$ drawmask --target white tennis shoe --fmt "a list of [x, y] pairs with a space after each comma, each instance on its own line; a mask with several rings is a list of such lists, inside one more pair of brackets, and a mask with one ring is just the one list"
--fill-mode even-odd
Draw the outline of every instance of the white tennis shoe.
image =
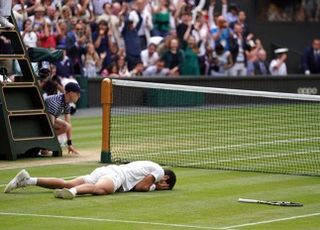
[[53, 191], [55, 199], [56, 198], [69, 199], [73, 199], [75, 196], [69, 189], [65, 188], [61, 189], [56, 189]]
[[2, 16], [0, 16], [0, 23], [1, 27], [2, 27], [10, 29], [14, 29], [15, 27], [13, 24], [8, 21], [8, 19]]
[[24, 187], [27, 185], [27, 181], [30, 177], [29, 173], [24, 169], [23, 169], [8, 183], [4, 190], [4, 193], [8, 193], [17, 188]]

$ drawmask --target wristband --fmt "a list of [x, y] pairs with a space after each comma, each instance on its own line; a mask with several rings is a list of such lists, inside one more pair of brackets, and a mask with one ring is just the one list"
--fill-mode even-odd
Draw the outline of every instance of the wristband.
[[70, 146], [72, 145], [72, 140], [67, 140], [67, 145]]
[[154, 191], [156, 189], [156, 185], [154, 184], [152, 184], [149, 189], [149, 191]]

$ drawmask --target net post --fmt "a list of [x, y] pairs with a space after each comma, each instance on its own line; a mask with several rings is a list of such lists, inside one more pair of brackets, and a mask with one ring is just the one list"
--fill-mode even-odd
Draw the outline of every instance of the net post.
[[112, 80], [107, 78], [102, 81], [101, 90], [101, 94], [102, 114], [102, 142], [101, 159], [101, 163], [111, 163], [110, 141], [110, 132], [111, 114], [112, 94]]

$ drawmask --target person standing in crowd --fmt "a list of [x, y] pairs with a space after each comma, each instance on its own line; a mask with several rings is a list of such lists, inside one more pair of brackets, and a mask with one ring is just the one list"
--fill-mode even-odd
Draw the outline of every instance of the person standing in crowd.
[[138, 31], [138, 33], [140, 40], [140, 45], [141, 49], [146, 49], [147, 45], [149, 42], [151, 34], [151, 30], [153, 29], [151, 10], [147, 5], [145, 0], [136, 0], [134, 5], [132, 7], [136, 9], [131, 12], [131, 16], [133, 19], [136, 25], [139, 21], [141, 16], [141, 21], [142, 21], [141, 25]]
[[306, 48], [303, 55], [302, 59], [302, 63], [303, 73], [307, 75], [314, 74], [319, 74], [320, 72], [320, 38], [316, 38], [314, 39], [313, 40], [312, 45]]
[[67, 55], [66, 47], [62, 45], [60, 46], [57, 47], [57, 48], [62, 50], [63, 52], [63, 57], [61, 61], [58, 61], [53, 64], [56, 66], [56, 74], [61, 78], [69, 78], [73, 79], [74, 77], [74, 71], [73, 64], [71, 60]]
[[177, 38], [171, 38], [168, 42], [168, 50], [163, 54], [162, 58], [165, 62], [165, 67], [170, 69], [170, 74], [168, 75], [175, 76], [179, 76], [181, 73], [183, 67], [184, 61], [184, 54], [182, 50], [180, 49], [179, 48], [179, 42]]
[[253, 63], [254, 69], [254, 75], [268, 75], [270, 74], [269, 67], [269, 63], [267, 61], [267, 54], [265, 50], [264, 49], [260, 49], [257, 54], [258, 59]]
[[286, 48], [279, 48], [274, 51], [276, 58], [272, 60], [270, 64], [269, 69], [271, 75], [282, 76], [286, 76], [287, 74], [287, 68], [286, 64], [288, 49]]
[[242, 31], [243, 37], [247, 38], [247, 37], [250, 33], [249, 25], [247, 24], [246, 19], [246, 15], [245, 11], [241, 10], [238, 15], [238, 20], [231, 23], [230, 23], [229, 27], [233, 30], [234, 30], [234, 25], [237, 23], [242, 26]]
[[21, 34], [22, 39], [26, 48], [32, 47], [37, 47], [38, 38], [36, 33], [33, 29], [32, 25], [32, 21], [29, 19], [28, 19], [24, 21], [23, 26], [23, 31], [20, 32]]
[[238, 19], [239, 8], [238, 7], [236, 4], [232, 3], [228, 5], [228, 1], [226, 0], [222, 0], [222, 14], [227, 21], [229, 23], [236, 22]]
[[74, 26], [72, 30], [67, 33], [67, 42], [66, 46], [67, 56], [70, 58], [73, 65], [73, 73], [76, 75], [83, 74], [83, 64], [82, 59], [81, 57], [86, 54], [86, 47], [88, 44], [87, 37], [88, 37], [85, 32], [85, 27], [81, 22], [77, 22]]
[[87, 50], [83, 58], [84, 68], [84, 76], [91, 78], [92, 77], [97, 77], [97, 72], [100, 70], [102, 61], [104, 58], [105, 53], [103, 53], [99, 56], [97, 52], [95, 51], [93, 43], [88, 43], [87, 46]]
[[225, 51], [222, 45], [221, 44], [217, 44], [215, 47], [215, 52], [214, 50], [213, 59], [210, 68], [210, 75], [215, 76], [227, 76], [229, 71], [229, 70], [233, 65], [232, 55], [231, 55], [230, 51]]
[[181, 73], [181, 75], [190, 76], [199, 76], [200, 74], [199, 60], [198, 56], [199, 50], [196, 43], [195, 37], [191, 35], [187, 36], [189, 37], [185, 37], [185, 39], [187, 42], [187, 47], [184, 48], [184, 64]]
[[248, 50], [248, 46], [246, 42], [246, 38], [243, 37], [243, 29], [241, 24], [236, 23], [234, 28], [234, 32], [231, 44], [230, 45], [230, 49], [233, 59], [234, 64], [230, 70], [230, 75], [233, 76], [246, 76], [247, 74], [247, 65], [246, 50]]
[[100, 20], [98, 23], [96, 30], [92, 33], [92, 40], [94, 44], [96, 50], [99, 56], [103, 53], [106, 53], [106, 56], [104, 60], [103, 59], [103, 64], [104, 66], [108, 66], [111, 62], [110, 55], [110, 48], [112, 44], [112, 43], [111, 39], [113, 31], [109, 29], [108, 22], [104, 20]]
[[[132, 11], [126, 18], [124, 24], [123, 30], [122, 31], [122, 35], [124, 40], [126, 52], [126, 57], [129, 71], [130, 71], [142, 60], [140, 59], [141, 47], [140, 39], [138, 33], [138, 32], [142, 24], [142, 20], [143, 20], [139, 11]], [[134, 16], [132, 15], [138, 15], [138, 21], [136, 21]]]
[[14, 25], [7, 19], [11, 14], [12, 0], [0, 0], [0, 26], [3, 27], [10, 29], [14, 29]]
[[177, 36], [179, 40], [180, 48], [185, 49], [187, 46], [187, 40], [184, 38], [187, 31], [188, 31], [188, 35], [193, 33], [190, 32], [193, 30], [194, 24], [192, 21], [192, 16], [191, 12], [189, 12], [185, 10], [185, 11], [181, 13], [180, 23], [177, 25], [176, 30], [177, 32]]
[[152, 32], [153, 36], [157, 36], [166, 37], [170, 32], [171, 25], [170, 21], [172, 16], [170, 10], [170, 1], [166, 0], [159, 0], [158, 5], [159, 3], [159, 5], [152, 8], [153, 20], [154, 27], [153, 28]]

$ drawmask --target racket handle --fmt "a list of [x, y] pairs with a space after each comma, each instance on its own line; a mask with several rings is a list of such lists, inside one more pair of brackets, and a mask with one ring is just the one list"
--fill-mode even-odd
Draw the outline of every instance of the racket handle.
[[239, 198], [238, 201], [238, 202], [251, 203], [258, 203], [258, 201], [254, 199]]

